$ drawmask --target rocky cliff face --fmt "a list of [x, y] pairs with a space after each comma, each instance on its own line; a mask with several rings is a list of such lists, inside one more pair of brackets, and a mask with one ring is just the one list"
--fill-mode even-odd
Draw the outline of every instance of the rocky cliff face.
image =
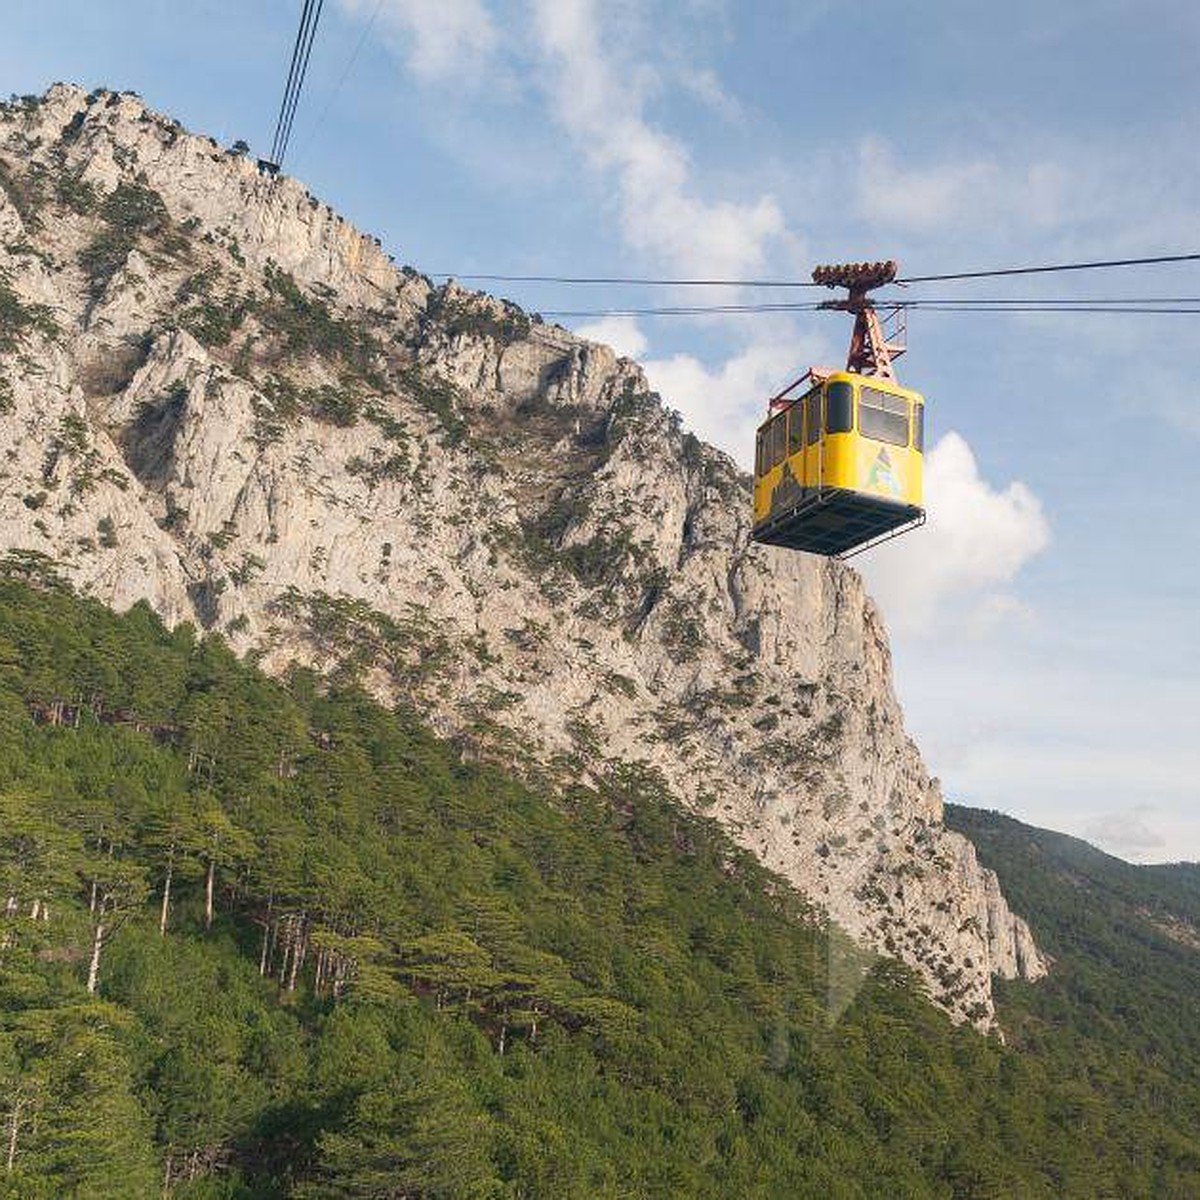
[[1038, 950], [965, 839], [943, 828], [940, 795], [902, 726], [883, 627], [856, 574], [844, 565], [748, 543], [749, 482], [727, 457], [694, 439], [648, 389], [638, 366], [497, 301], [404, 270], [291, 179], [267, 179], [250, 163], [148, 111], [136, 97], [57, 86], [40, 100], [11, 103], [0, 117], [0, 544], [29, 564], [49, 560], [78, 586], [119, 608], [145, 598], [166, 618], [215, 629], [277, 671], [296, 659], [363, 676], [381, 693], [409, 698], [467, 749], [567, 775], [626, 761], [655, 769], [684, 802], [710, 814], [859, 938], [919, 967], [935, 1000], [957, 1018], [992, 1024], [990, 975], [1042, 974]]

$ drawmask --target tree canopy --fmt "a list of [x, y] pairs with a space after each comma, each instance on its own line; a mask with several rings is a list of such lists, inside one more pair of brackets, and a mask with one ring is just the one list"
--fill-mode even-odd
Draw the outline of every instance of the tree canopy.
[[[1158, 1044], [1121, 1007], [1145, 996], [1117, 990], [1113, 976], [1130, 947], [1115, 947], [1108, 975], [1072, 974], [1005, 999], [1014, 1046], [950, 1025], [901, 966], [864, 955], [710, 821], [679, 809], [648, 767], [611, 768], [603, 785], [551, 791], [462, 759], [407, 710], [387, 711], [354, 687], [299, 672], [275, 682], [187, 626], [168, 632], [144, 605], [117, 616], [22, 565], [26, 578], [0, 581], [0, 1197], [358, 1197], [793, 1196], [1030, 1197], [1200, 1194], [1195, 1031], [1173, 990], [1193, 977], [1156, 975], [1144, 983], [1180, 1008]], [[860, 980], [847, 1007], [830, 1000], [848, 978]], [[1088, 932], [1063, 927], [1058, 954]]]

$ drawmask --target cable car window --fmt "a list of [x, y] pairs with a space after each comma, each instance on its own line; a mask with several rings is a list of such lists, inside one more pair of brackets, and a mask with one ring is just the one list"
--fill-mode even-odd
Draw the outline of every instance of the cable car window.
[[767, 428], [767, 470], [772, 469], [783, 461], [786, 451], [786, 433], [785, 414], [780, 414], [771, 421]]
[[915, 404], [914, 410], [913, 446], [918, 452], [923, 452], [924, 446], [925, 409], [923, 404]]
[[853, 431], [853, 385], [844, 381], [833, 381], [826, 386], [826, 432], [831, 433], [843, 433]]
[[821, 407], [822, 393], [820, 388], [816, 388], [807, 395], [804, 402], [807, 424], [807, 442], [810, 446], [819, 440], [821, 433]]
[[907, 399], [864, 386], [860, 391], [859, 429], [863, 436], [895, 445], [906, 446], [909, 440], [909, 407]]
[[804, 444], [803, 433], [803, 404], [795, 403], [788, 409], [788, 456], [792, 455], [802, 450]]

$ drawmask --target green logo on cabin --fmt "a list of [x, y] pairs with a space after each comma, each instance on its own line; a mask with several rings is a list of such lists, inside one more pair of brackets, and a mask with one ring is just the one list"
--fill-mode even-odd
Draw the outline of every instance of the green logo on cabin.
[[890, 457], [886, 448], [881, 448], [867, 476], [866, 485], [868, 490], [889, 494], [898, 498], [903, 498], [903, 489], [900, 480], [893, 467]]

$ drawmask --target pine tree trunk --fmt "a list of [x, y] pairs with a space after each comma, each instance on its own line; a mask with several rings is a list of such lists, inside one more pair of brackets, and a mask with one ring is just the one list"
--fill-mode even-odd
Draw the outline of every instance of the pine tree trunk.
[[97, 989], [101, 954], [104, 938], [105, 926], [102, 919], [96, 925], [94, 930], [87, 982], [87, 992], [93, 996]]
[[166, 872], [164, 881], [160, 917], [160, 936], [165, 937], [168, 923], [173, 871], [174, 844], [169, 849]]
[[287, 989], [290, 993], [295, 991], [299, 972], [303, 964], [307, 947], [307, 940], [303, 915], [299, 918], [296, 939], [296, 945], [293, 951], [291, 971], [289, 976]]
[[16, 1155], [22, 1103], [18, 1096], [14, 1096], [9, 1119], [9, 1131], [6, 1164], [6, 1169], [10, 1174], [14, 1167]]
[[209, 859], [207, 867], [205, 898], [205, 929], [210, 931], [213, 921], [213, 900], [215, 876], [215, 860]]
[[273, 903], [273, 892], [268, 897], [268, 908], [263, 928], [263, 937], [260, 955], [260, 962], [259, 967], [260, 977], [266, 977], [269, 960], [270, 937], [273, 925], [272, 917]]
[[284, 928], [282, 934], [283, 946], [279, 971], [279, 983], [282, 987], [287, 977], [287, 972], [289, 957], [293, 950], [293, 916], [289, 913], [284, 919]]

